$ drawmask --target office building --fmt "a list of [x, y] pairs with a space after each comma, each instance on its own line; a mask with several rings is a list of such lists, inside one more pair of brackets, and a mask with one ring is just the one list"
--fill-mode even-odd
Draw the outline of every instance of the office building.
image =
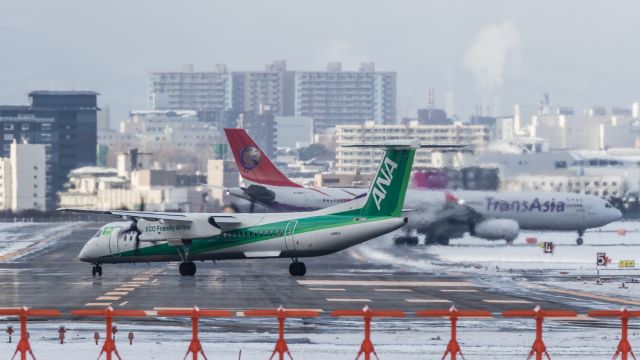
[[78, 167], [95, 165], [96, 161], [97, 135], [97, 97], [98, 93], [90, 91], [34, 91], [28, 94], [29, 104], [16, 106], [0, 106], [0, 131], [2, 135], [2, 147], [0, 147], [0, 157], [9, 157], [8, 143], [16, 139], [19, 143], [25, 140], [32, 144], [41, 144], [45, 145], [47, 165], [50, 181], [47, 185], [47, 209], [56, 207], [54, 194], [61, 189], [70, 171]]
[[46, 175], [45, 145], [39, 144], [18, 143], [15, 139], [10, 146], [10, 156], [5, 158], [0, 158], [0, 209], [16, 211], [31, 210], [46, 210]]

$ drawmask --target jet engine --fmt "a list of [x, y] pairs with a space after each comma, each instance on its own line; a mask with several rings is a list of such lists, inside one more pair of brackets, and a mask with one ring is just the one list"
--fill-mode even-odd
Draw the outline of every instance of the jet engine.
[[475, 224], [471, 227], [470, 231], [471, 235], [490, 240], [499, 240], [503, 239], [507, 241], [512, 241], [519, 235], [519, 225], [516, 221], [508, 219], [488, 219]]

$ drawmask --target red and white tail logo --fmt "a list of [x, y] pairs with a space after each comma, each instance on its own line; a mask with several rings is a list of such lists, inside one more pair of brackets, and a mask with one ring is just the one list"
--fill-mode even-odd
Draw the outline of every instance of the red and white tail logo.
[[253, 140], [244, 129], [230, 128], [224, 129], [236, 163], [242, 177], [246, 180], [259, 184], [276, 186], [303, 187], [293, 182], [280, 172], [258, 145]]

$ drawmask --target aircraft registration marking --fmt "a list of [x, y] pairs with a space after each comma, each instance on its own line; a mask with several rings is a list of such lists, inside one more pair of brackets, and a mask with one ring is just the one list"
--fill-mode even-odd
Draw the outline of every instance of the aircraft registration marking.
[[470, 282], [451, 281], [453, 282], [439, 281], [391, 281], [369, 280], [297, 280], [298, 283], [302, 285], [317, 286], [374, 286], [383, 287], [387, 286], [394, 287], [404, 286], [411, 287], [476, 287], [479, 286]]

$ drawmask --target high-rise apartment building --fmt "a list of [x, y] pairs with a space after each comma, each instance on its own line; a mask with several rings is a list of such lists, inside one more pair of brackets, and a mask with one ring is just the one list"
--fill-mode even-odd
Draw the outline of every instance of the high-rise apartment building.
[[232, 75], [227, 70], [226, 65], [216, 65], [215, 71], [195, 71], [194, 65], [185, 65], [182, 71], [166, 72], [149, 72], [148, 77], [148, 103], [150, 109], [159, 110], [206, 110], [223, 111], [232, 107]]
[[392, 124], [396, 123], [396, 72], [381, 72], [375, 71], [374, 63], [363, 63], [358, 71], [343, 71], [340, 63], [330, 63], [326, 71], [314, 71], [296, 72], [295, 79], [295, 116], [311, 116], [314, 120], [315, 130], [321, 130], [343, 124], [360, 124], [371, 120], [377, 123]]
[[261, 108], [268, 106], [273, 114], [284, 116], [289, 116], [294, 114], [294, 82], [295, 72], [286, 70], [286, 61], [279, 60], [267, 65], [264, 71], [245, 71], [233, 73], [233, 108], [240, 111], [259, 112]]
[[150, 109], [194, 110], [212, 112], [220, 114], [217, 118], [221, 123], [225, 117], [224, 112], [230, 111], [259, 113], [263, 107], [269, 107], [272, 113], [279, 116], [308, 116], [314, 119], [315, 130], [323, 130], [339, 124], [360, 124], [369, 120], [387, 124], [396, 122], [396, 72], [376, 72], [374, 63], [363, 63], [357, 71], [343, 71], [341, 63], [330, 63], [326, 71], [287, 71], [286, 62], [280, 60], [266, 66], [265, 71], [246, 71], [228, 72], [225, 66], [219, 65], [215, 71], [207, 72], [195, 72], [191, 65], [181, 72], [149, 72], [148, 85], [148, 99]]

